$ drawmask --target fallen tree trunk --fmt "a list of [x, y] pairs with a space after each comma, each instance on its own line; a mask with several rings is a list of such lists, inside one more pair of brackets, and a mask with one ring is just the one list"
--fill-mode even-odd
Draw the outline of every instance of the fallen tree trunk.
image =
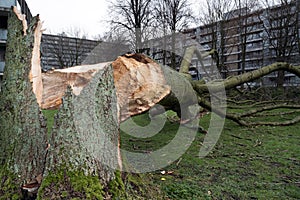
[[79, 95], [83, 88], [87, 86], [97, 72], [108, 65], [112, 65], [113, 69], [114, 82], [115, 84], [120, 112], [120, 120], [123, 121], [131, 116], [136, 115], [148, 110], [170, 93], [170, 86], [167, 85], [162, 70], [159, 65], [150, 59], [144, 56], [136, 54], [127, 55], [119, 57], [118, 59], [111, 63], [103, 63], [92, 65], [78, 66], [60, 70], [55, 70], [42, 75], [44, 91], [43, 92], [43, 99], [41, 105], [41, 109], [56, 109], [60, 106], [62, 97], [63, 97], [68, 85], [71, 86], [72, 90], [75, 95]]
[[[211, 104], [203, 98], [211, 93], [215, 95], [221, 90], [233, 88], [244, 83], [254, 80], [278, 70], [286, 70], [300, 76], [300, 67], [294, 66], [287, 63], [275, 63], [265, 67], [223, 80], [214, 80], [207, 82], [201, 81], [193, 81], [188, 72], [188, 65], [192, 56], [186, 56], [179, 73], [175, 71], [159, 65], [144, 55], [136, 55], [132, 54], [119, 57], [116, 61], [112, 62], [115, 84], [118, 98], [118, 102], [120, 109], [121, 121], [125, 120], [129, 117], [143, 112], [148, 110], [158, 102], [167, 109], [171, 109], [177, 112], [179, 116], [186, 119], [190, 117], [189, 113], [184, 114], [187, 116], [181, 116], [181, 106], [187, 107], [197, 103], [193, 98], [189, 98], [194, 94], [190, 94], [196, 91], [200, 98], [199, 105], [209, 110], [212, 110]], [[109, 65], [111, 63], [102, 63], [90, 66], [79, 66], [72, 68], [61, 70], [56, 70], [43, 75], [44, 91], [42, 108], [46, 109], [59, 106], [63, 95], [67, 85], [71, 85], [74, 93], [78, 95], [81, 89], [85, 87], [92, 78], [95, 72], [105, 65]], [[247, 123], [237, 115], [218, 110], [214, 111], [221, 116], [225, 116], [241, 125], [251, 126], [253, 123]], [[195, 52], [197, 48], [192, 48], [186, 53], [190, 54]], [[200, 54], [198, 51], [197, 56], [201, 58]]]

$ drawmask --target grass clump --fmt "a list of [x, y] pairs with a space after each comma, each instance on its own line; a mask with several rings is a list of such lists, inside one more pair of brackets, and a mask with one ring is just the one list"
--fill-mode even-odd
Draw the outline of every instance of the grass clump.
[[45, 117], [47, 121], [47, 126], [48, 134], [50, 134], [54, 123], [54, 116], [57, 114], [58, 110], [43, 110], [43, 112], [42, 110], [43, 114]]
[[125, 187], [121, 176], [121, 172], [120, 171], [116, 171], [115, 175], [115, 179], [109, 183], [108, 188], [108, 193], [111, 195], [112, 199], [120, 199], [124, 198], [125, 200]]

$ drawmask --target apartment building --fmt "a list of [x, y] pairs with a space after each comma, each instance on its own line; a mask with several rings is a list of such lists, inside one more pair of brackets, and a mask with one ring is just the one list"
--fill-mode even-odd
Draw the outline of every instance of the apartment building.
[[[223, 78], [247, 72], [277, 62], [288, 62], [295, 65], [300, 65], [300, 47], [299, 42], [300, 25], [299, 0], [296, 0], [285, 6], [278, 6], [252, 11], [246, 8], [229, 12], [223, 16], [223, 20], [193, 28], [185, 30], [180, 34], [176, 35], [176, 46], [175, 51], [177, 55], [177, 61], [176, 68], [178, 69], [180, 62], [184, 53], [184, 49], [192, 44], [197, 43], [201, 51], [215, 49], [216, 53], [212, 57]], [[170, 65], [170, 41], [171, 36], [165, 36], [165, 37], [148, 41], [149, 48], [147, 50], [148, 55], [162, 63]], [[195, 55], [191, 64], [191, 72], [193, 72], [194, 78], [201, 78], [206, 76], [213, 64], [207, 59], [200, 63], [198, 59]], [[252, 84], [262, 85], [276, 85], [277, 73], [273, 73]], [[300, 79], [293, 74], [285, 72], [284, 79], [286, 85], [300, 85]], [[168, 50], [167, 53], [161, 48]]]

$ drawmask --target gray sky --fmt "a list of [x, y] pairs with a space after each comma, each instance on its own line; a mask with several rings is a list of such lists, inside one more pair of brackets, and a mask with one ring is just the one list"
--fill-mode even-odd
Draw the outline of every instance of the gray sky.
[[79, 28], [83, 30], [89, 37], [102, 33], [106, 30], [105, 23], [100, 20], [107, 19], [106, 14], [108, 8], [108, 4], [106, 0], [47, 0], [26, 0], [27, 3], [31, 11], [34, 16], [40, 14], [41, 19], [44, 23], [43, 27], [46, 28], [46, 33], [60, 33], [64, 30], [66, 31], [73, 27]]
[[[41, 20], [44, 21], [44, 28], [46, 29], [45, 33], [60, 33], [65, 30], [66, 32], [72, 28], [79, 28], [90, 38], [97, 35], [101, 34], [108, 30], [108, 25], [103, 21], [108, 18], [108, 0], [43, 0], [26, 0], [27, 3], [31, 11], [34, 16], [40, 13]], [[201, 0], [192, 0], [192, 2], [201, 2]], [[194, 4], [192, 7], [195, 8], [198, 4]]]

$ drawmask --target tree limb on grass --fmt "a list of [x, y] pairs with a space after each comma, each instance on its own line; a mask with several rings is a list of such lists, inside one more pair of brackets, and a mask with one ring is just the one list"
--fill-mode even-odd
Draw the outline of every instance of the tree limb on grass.
[[280, 104], [276, 105], [272, 105], [266, 106], [259, 108], [248, 111], [238, 115], [241, 117], [246, 117], [256, 114], [260, 112], [268, 111], [281, 108], [298, 109], [300, 109], [300, 105], [293, 105], [283, 104]]
[[[291, 105], [282, 104], [278, 105], [267, 106], [258, 109], [254, 109], [243, 113], [225, 113], [222, 111], [218, 109], [214, 108], [213, 112], [222, 117], [225, 117], [235, 122], [240, 125], [248, 127], [261, 126], [263, 125], [268, 126], [283, 126], [292, 125], [296, 123], [300, 122], [300, 116], [298, 116], [291, 120], [282, 121], [278, 122], [268, 122], [264, 121], [256, 122], [250, 122], [245, 120], [245, 118], [255, 114], [259, 112], [276, 109], [283, 108], [293, 108], [299, 109], [300, 105]], [[209, 102], [204, 99], [200, 99], [199, 97], [199, 105], [208, 110], [212, 111], [212, 107], [210, 102]]]
[[283, 115], [287, 115], [294, 114], [300, 112], [300, 110], [293, 110], [291, 111], [282, 112], [276, 113], [259, 113], [252, 115], [255, 117], [263, 117], [274, 116]]

